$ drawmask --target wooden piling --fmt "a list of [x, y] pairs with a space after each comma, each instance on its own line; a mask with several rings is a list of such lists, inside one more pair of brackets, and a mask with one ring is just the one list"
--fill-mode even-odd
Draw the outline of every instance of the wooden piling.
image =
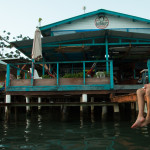
[[[94, 112], [94, 106], [91, 106], [91, 114], [95, 113]], [[91, 97], [91, 102], [94, 102], [94, 97]]]

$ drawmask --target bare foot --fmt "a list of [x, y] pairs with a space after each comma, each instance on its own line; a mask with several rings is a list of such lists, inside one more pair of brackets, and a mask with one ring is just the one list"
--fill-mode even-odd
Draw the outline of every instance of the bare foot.
[[137, 118], [136, 122], [130, 127], [133, 128], [141, 127], [142, 123], [144, 123], [145, 119], [144, 117], [140, 117], [142, 118]]
[[144, 122], [142, 122], [141, 127], [148, 126], [146, 125], [150, 124], [150, 119], [146, 118]]

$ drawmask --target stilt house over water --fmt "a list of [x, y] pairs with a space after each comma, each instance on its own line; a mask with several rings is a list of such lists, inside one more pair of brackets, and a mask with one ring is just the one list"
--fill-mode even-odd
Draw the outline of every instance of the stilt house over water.
[[[32, 62], [18, 63], [10, 62], [7, 66], [6, 93], [9, 95], [30, 95], [56, 97], [60, 96], [63, 97], [72, 97], [73, 100], [76, 97], [80, 101], [79, 97], [84, 94], [89, 98], [93, 97], [99, 101], [111, 101], [112, 96], [123, 94], [128, 94], [134, 92], [150, 79], [150, 20], [103, 9], [95, 11], [50, 24], [40, 27], [42, 35], [42, 49], [43, 59], [34, 63], [34, 71], [35, 69], [34, 77], [28, 72], [30, 68], [32, 73]], [[33, 40], [22, 41], [12, 42], [15, 47], [29, 57], [31, 57]], [[10, 69], [16, 69], [17, 79], [10, 80]], [[20, 77], [20, 73], [24, 73], [24, 76]]]

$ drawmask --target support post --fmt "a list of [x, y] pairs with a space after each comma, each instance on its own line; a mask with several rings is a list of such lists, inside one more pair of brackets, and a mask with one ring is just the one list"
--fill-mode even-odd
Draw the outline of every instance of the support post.
[[[94, 106], [92, 104], [91, 109], [91, 122], [94, 123]], [[94, 97], [91, 97], [91, 102], [94, 102]]]
[[144, 112], [147, 113], [147, 103], [145, 103]]
[[[6, 95], [6, 103], [11, 103], [11, 95]], [[8, 114], [9, 114], [9, 109], [7, 105], [5, 108], [5, 113]]]
[[119, 112], [119, 106], [120, 105], [116, 104], [114, 106], [114, 112], [117, 113]]
[[85, 62], [83, 62], [83, 83], [85, 86]]
[[106, 53], [105, 57], [106, 55], [106, 71], [108, 74], [109, 70], [108, 59], [109, 55], [108, 57], [108, 39], [106, 34], [105, 39], [105, 45], [106, 51], [105, 49]]
[[138, 104], [137, 100], [136, 103], [136, 111], [139, 111]]
[[[30, 106], [26, 106], [26, 110], [28, 114], [30, 110]], [[29, 97], [26, 97], [26, 103], [30, 103], [30, 101]]]
[[[93, 115], [94, 111], [94, 106], [92, 104], [91, 108], [91, 112]], [[94, 97], [91, 97], [91, 102], [94, 102]]]
[[[83, 112], [83, 106], [80, 106], [80, 112]], [[82, 97], [80, 97], [80, 102], [82, 102]]]
[[102, 106], [102, 116], [104, 116], [107, 112], [107, 106]]
[[42, 71], [42, 75], [46, 74], [45, 73], [45, 69], [44, 66], [45, 66], [44, 62], [44, 58], [43, 57], [43, 62]]
[[110, 61], [110, 88], [113, 89], [114, 87], [113, 72], [113, 61]]
[[17, 75], [17, 79], [19, 79], [20, 73], [20, 69], [18, 64]]
[[131, 104], [131, 110], [134, 110], [135, 108], [135, 106], [133, 102]]
[[87, 102], [87, 94], [82, 94], [82, 102]]
[[57, 85], [59, 85], [59, 63], [57, 61]]
[[10, 82], [10, 66], [11, 65], [7, 64], [7, 68], [6, 79], [6, 88], [9, 86]]
[[[41, 97], [38, 97], [38, 103], [41, 103]], [[41, 108], [41, 106], [38, 106], [38, 110], [42, 109]]]

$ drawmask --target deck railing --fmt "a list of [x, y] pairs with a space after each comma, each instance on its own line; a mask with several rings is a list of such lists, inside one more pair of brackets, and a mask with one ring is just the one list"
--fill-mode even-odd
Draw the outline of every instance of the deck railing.
[[[94, 61], [74, 61], [52, 62], [35, 62], [33, 66], [33, 63], [27, 63], [7, 64], [7, 68], [6, 85], [6, 91], [30, 91], [34, 91], [43, 90], [47, 91], [54, 90], [52, 91], [59, 90], [104, 90], [114, 89], [113, 72], [113, 61], [111, 60], [108, 61], [104, 60], [96, 60]], [[83, 76], [79, 84], [76, 84], [75, 82], [72, 84], [63, 84], [62, 78], [60, 74], [60, 66], [64, 65], [62, 64], [73, 64], [71, 65], [78, 64], [78, 66], [80, 66], [82, 73], [83, 71]], [[44, 80], [40, 79], [34, 79], [33, 73], [34, 67], [32, 67], [37, 65], [40, 66], [42, 71], [42, 75], [46, 74], [45, 73], [45, 63], [48, 67], [48, 65], [55, 65], [56, 67], [55, 72], [56, 70], [56, 76], [54, 80], [53, 78], [55, 84], [51, 84], [52, 79], [46, 79], [48, 80], [44, 82]], [[101, 65], [102, 63], [102, 66], [103, 70], [101, 71], [107, 71], [105, 72], [109, 73], [109, 77], [107, 77], [108, 80], [109, 78], [109, 82], [96, 82], [101, 80], [100, 79], [92, 78], [86, 78], [86, 70], [89, 69], [90, 69], [91, 64], [93, 64], [94, 63]], [[16, 75], [18, 76], [20, 75], [20, 71], [23, 71], [25, 75], [25, 79], [17, 79], [13, 81], [10, 80], [10, 68], [12, 68], [16, 69]], [[32, 68], [32, 72], [31, 77], [30, 79], [27, 79], [28, 70], [22, 70], [17, 66], [21, 66], [22, 65], [26, 65], [30, 66], [27, 68]], [[108, 67], [109, 65], [109, 69], [110, 70], [106, 69], [106, 63]], [[95, 80], [95, 82], [92, 82], [88, 80]], [[72, 73], [74, 70], [74, 68], [72, 68]], [[19, 82], [21, 84], [16, 84]], [[104, 87], [102, 88], [97, 88], [99, 87]], [[77, 77], [76, 80], [77, 81], [78, 81]], [[103, 81], [107, 79], [105, 78], [105, 79]], [[50, 84], [47, 83], [49, 82]]]

